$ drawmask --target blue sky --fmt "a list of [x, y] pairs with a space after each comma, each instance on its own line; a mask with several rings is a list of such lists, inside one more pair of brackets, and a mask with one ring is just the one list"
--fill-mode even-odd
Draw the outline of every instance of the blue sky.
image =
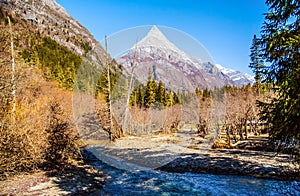
[[263, 13], [267, 13], [267, 7], [264, 3], [264, 0], [187, 0], [184, 1], [180, 0], [122, 0], [107, 0], [103, 1], [95, 0], [78, 1], [62, 0], [57, 0], [68, 12], [71, 16], [77, 20], [91, 32], [98, 41], [102, 41], [105, 35], [111, 35], [122, 30], [133, 27], [147, 25], [154, 25], [171, 27], [187, 33], [197, 40], [206, 48], [213, 58], [215, 62], [229, 68], [236, 69], [246, 73], [253, 73], [248, 67], [249, 61], [249, 50], [254, 33], [259, 35], [264, 19]]

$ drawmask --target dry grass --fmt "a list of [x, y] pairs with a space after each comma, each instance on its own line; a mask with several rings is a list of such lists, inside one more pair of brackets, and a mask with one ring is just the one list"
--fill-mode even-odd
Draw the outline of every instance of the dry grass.
[[[21, 52], [37, 41], [35, 28], [20, 20], [12, 26], [14, 47], [15, 71], [15, 81], [12, 81], [12, 77], [10, 43], [10, 35], [9, 27], [2, 21], [0, 21], [0, 121], [0, 190], [10, 185], [4, 180], [30, 173], [35, 173], [42, 169], [50, 169], [54, 167], [58, 167], [62, 169], [68, 165], [74, 164], [74, 160], [80, 156], [78, 147], [77, 132], [73, 123], [72, 112], [72, 92], [58, 88], [58, 84], [52, 81], [48, 81], [42, 77], [43, 71], [37, 68], [39, 63], [36, 59], [29, 63], [25, 63], [20, 56]], [[12, 89], [15, 84], [16, 88], [15, 110], [13, 113], [13, 102]], [[22, 178], [21, 182], [35, 181], [36, 178], [27, 180]], [[22, 184], [16, 183], [16, 188], [23, 189]], [[15, 194], [9, 191], [5, 194]], [[24, 195], [21, 193], [15, 195]], [[4, 194], [0, 191], [0, 195]]]
[[77, 138], [77, 133], [70, 117], [72, 109], [71, 93], [58, 88], [55, 82], [49, 82], [44, 80], [41, 76], [38, 69], [24, 64], [19, 59], [17, 62], [17, 78], [16, 85], [17, 89], [16, 98], [16, 109], [14, 113], [11, 113], [10, 80], [10, 72], [3, 66], [0, 67], [2, 74], [8, 77], [2, 77], [1, 84], [3, 85], [8, 84], [6, 89], [1, 89], [1, 108], [3, 108], [1, 112], [0, 133], [0, 179], [5, 179], [9, 176], [22, 172], [29, 172], [46, 165], [50, 167], [52, 163], [66, 162], [70, 159], [78, 157], [79, 153], [76, 142]]

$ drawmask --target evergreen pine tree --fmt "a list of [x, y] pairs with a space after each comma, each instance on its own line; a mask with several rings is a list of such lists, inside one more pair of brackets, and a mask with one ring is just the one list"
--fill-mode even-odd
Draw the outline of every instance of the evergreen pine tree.
[[176, 104], [180, 104], [180, 100], [177, 93], [174, 92], [173, 95], [174, 106]]
[[207, 87], [206, 89], [204, 89], [202, 98], [205, 99], [211, 97], [211, 93], [208, 89]]
[[144, 107], [144, 88], [145, 88], [142, 84], [137, 90], [137, 96], [136, 94], [137, 103], [140, 108], [143, 107]]
[[156, 82], [152, 79], [150, 79], [147, 83], [146, 87], [145, 98], [145, 105], [146, 107], [150, 107], [153, 106], [153, 105], [156, 101], [156, 96], [157, 86]]
[[160, 81], [157, 88], [156, 97], [156, 102], [160, 103], [164, 105], [165, 105], [165, 97], [166, 91], [163, 83]]
[[197, 87], [196, 86], [195, 92], [198, 98], [202, 97], [202, 91]]
[[250, 62], [249, 66], [253, 71], [255, 74], [255, 81], [256, 81], [254, 86], [257, 88], [257, 92], [259, 95], [260, 91], [261, 75], [261, 72], [263, 68], [263, 63], [262, 56], [260, 52], [260, 50], [259, 39], [254, 35], [251, 48], [250, 49]]
[[174, 98], [172, 90], [170, 89], [168, 93], [166, 95], [166, 106], [170, 106], [174, 105]]
[[265, 22], [263, 27], [261, 43], [260, 46], [262, 49], [265, 60], [271, 64], [263, 68], [263, 75], [266, 81], [273, 86], [276, 96], [270, 103], [264, 103], [260, 102], [260, 106], [262, 106], [262, 120], [266, 120], [271, 125], [270, 130], [270, 136], [273, 141], [281, 141], [285, 143], [285, 145], [298, 145], [299, 149], [300, 133], [300, 66], [300, 47], [300, 19], [299, 15], [300, 11], [300, 0], [267, 0], [266, 2], [269, 7], [269, 12], [265, 17]]
[[130, 106], [134, 106], [139, 105], [138, 98], [138, 90], [140, 89], [134, 89], [132, 93], [130, 94], [129, 103]]

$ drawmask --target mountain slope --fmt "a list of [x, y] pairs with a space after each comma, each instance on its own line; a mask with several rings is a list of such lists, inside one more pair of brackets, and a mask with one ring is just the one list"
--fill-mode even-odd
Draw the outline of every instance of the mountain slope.
[[209, 62], [202, 62], [201, 59], [192, 57], [187, 54], [178, 48], [166, 38], [166, 36], [155, 26], [153, 26], [145, 37], [132, 47], [128, 53], [120, 57], [117, 62], [123, 65], [130, 71], [133, 58], [135, 58], [136, 65], [134, 68], [135, 77], [143, 83], [145, 83], [149, 75], [150, 70], [155, 79], [163, 82], [170, 88], [183, 91], [192, 91], [197, 87], [204, 89], [205, 88], [221, 87], [227, 85], [237, 85], [233, 79], [213, 64]]
[[63, 7], [58, 4], [55, 0], [26, 0], [22, 1], [10, 0], [0, 0], [0, 5], [6, 9], [11, 11], [13, 16], [14, 16], [31, 23], [41, 35], [47, 36], [59, 43], [60, 45], [65, 46], [71, 51], [77, 54], [82, 56], [92, 49], [93, 53], [92, 55], [94, 59], [98, 59], [104, 62], [105, 56], [105, 51], [101, 46], [94, 38], [89, 31], [85, 28], [77, 21], [70, 16]]
[[[1, 68], [7, 69], [3, 77], [6, 77], [5, 83], [10, 83], [10, 69], [11, 65], [10, 38], [12, 34], [14, 42], [16, 71], [20, 72], [21, 76], [28, 69], [32, 70], [34, 68], [37, 73], [34, 73], [46, 80], [45, 85], [49, 82], [56, 84], [56, 87], [63, 87], [63, 92], [69, 92], [74, 89], [84, 92], [88, 91], [94, 93], [95, 89], [98, 90], [99, 77], [105, 76], [106, 61], [110, 62], [110, 69], [112, 84], [121, 75], [122, 67], [117, 65], [117, 63], [109, 57], [101, 46], [86, 29], [65, 12], [66, 11], [53, 0], [29, 1], [6, 1], [0, 0], [0, 30], [2, 39], [0, 39], [0, 54]], [[76, 123], [79, 124], [78, 120], [84, 115], [85, 110], [79, 109], [77, 116], [70, 114], [70, 118], [76, 117]], [[63, 103], [64, 106], [72, 107], [72, 103], [75, 97], [67, 97], [70, 98], [67, 104]], [[8, 15], [12, 22], [12, 33], [10, 33], [10, 27], [8, 24]], [[50, 90], [50, 97], [56, 97], [55, 91]], [[34, 94], [27, 99], [35, 99]], [[96, 116], [95, 109], [90, 114]], [[9, 87], [7, 95], [11, 95]], [[38, 87], [35, 93], [39, 93]], [[88, 127], [92, 131], [96, 131], [92, 128]], [[95, 91], [100, 94], [104, 92]], [[100, 126], [98, 130], [102, 131]], [[75, 106], [76, 109], [81, 107]], [[18, 84], [16, 88], [21, 86]], [[0, 81], [2, 82], [2, 75]], [[19, 90], [25, 90], [28, 88]], [[17, 82], [22, 83], [22, 81]], [[11, 87], [11, 85], [6, 86]]]

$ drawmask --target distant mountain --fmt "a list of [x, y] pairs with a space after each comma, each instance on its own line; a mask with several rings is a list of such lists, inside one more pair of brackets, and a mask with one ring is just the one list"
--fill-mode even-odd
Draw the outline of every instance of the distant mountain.
[[124, 65], [129, 72], [132, 68], [133, 61], [135, 61], [135, 65], [134, 69], [135, 77], [143, 83], [146, 82], [150, 71], [155, 79], [158, 81], [160, 80], [165, 83], [168, 87], [176, 90], [187, 91], [192, 91], [197, 87], [202, 89], [206, 88], [221, 87], [227, 85], [241, 85], [231, 77], [232, 76], [219, 67], [209, 62], [202, 62], [201, 59], [192, 57], [181, 50], [168, 40], [164, 34], [155, 26], [153, 26], [145, 37], [129, 50], [129, 52], [117, 59], [117, 63]]
[[242, 72], [235, 70], [227, 68], [224, 67], [218, 64], [214, 65], [224, 74], [226, 75], [234, 81], [235, 85], [240, 86], [246, 85], [249, 84], [253, 84], [255, 81], [254, 77], [248, 74], [243, 74]]

